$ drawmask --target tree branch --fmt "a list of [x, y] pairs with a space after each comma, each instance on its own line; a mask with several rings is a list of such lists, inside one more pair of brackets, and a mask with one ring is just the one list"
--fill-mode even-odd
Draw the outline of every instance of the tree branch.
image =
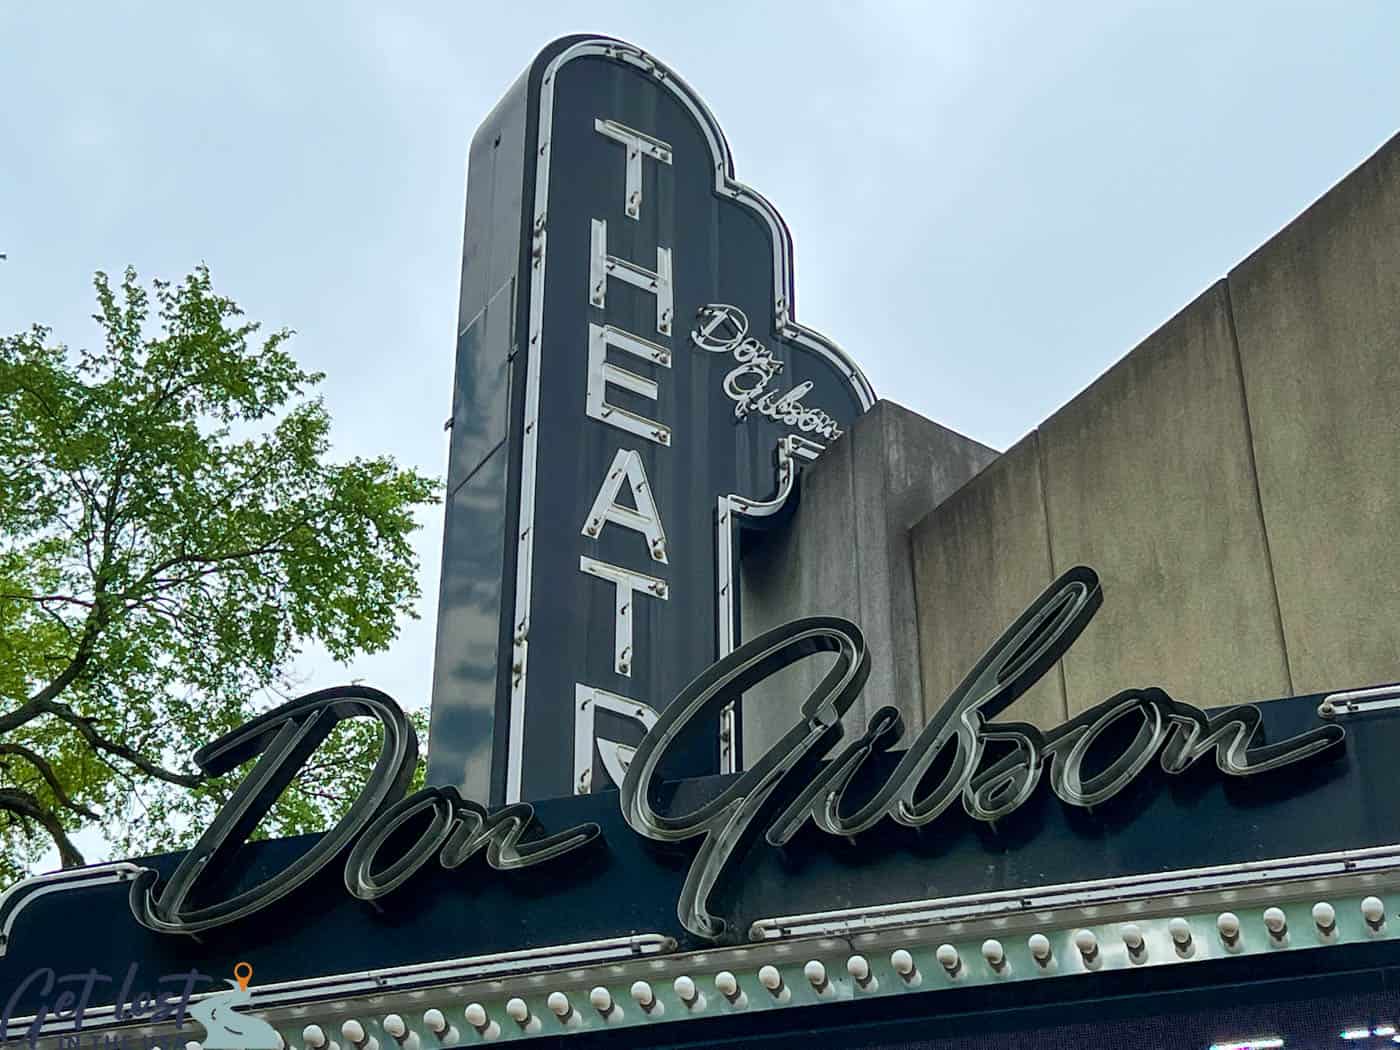
[[[82, 634], [72, 658], [62, 672], [17, 709], [0, 717], [0, 735], [10, 732], [44, 713], [56, 713], [46, 707], [78, 678], [91, 660], [100, 633], [107, 625], [109, 614], [105, 600], [107, 577], [112, 555], [112, 530], [120, 478], [114, 482], [101, 517], [103, 524], [102, 554], [94, 578], [92, 603], [84, 620]], [[56, 705], [70, 711], [65, 705]]]
[[40, 610], [59, 625], [66, 635], [70, 643], [75, 641], [72, 625], [66, 620], [56, 611], [41, 603]]
[[25, 760], [36, 769], [48, 785], [61, 805], [76, 814], [92, 820], [100, 819], [98, 815], [86, 807], [73, 801], [62, 786], [52, 766], [43, 756], [20, 744], [0, 742], [0, 755], [8, 754], [15, 755]]
[[307, 515], [263, 545], [217, 554], [184, 554], [171, 557], [151, 567], [134, 587], [130, 588], [119, 596], [124, 600], [138, 594], [151, 583], [158, 583], [163, 587], [187, 582], [210, 573], [207, 569], [190, 576], [161, 577], [161, 573], [180, 565], [195, 565], [216, 566], [231, 561], [236, 561], [272, 553], [282, 553], [286, 550], [278, 544], [297, 529], [309, 523], [313, 515]]
[[79, 641], [74, 655], [65, 668], [43, 688], [14, 710], [0, 717], [0, 737], [20, 727], [47, 711], [47, 706], [79, 677], [91, 659], [98, 635], [106, 622], [106, 611], [99, 604], [90, 611], [84, 622], [83, 634]]
[[58, 850], [61, 864], [65, 868], [79, 867], [86, 863], [81, 853], [72, 842], [55, 813], [45, 808], [30, 793], [8, 788], [0, 788], [0, 809], [14, 814], [24, 820], [32, 820], [45, 828]]
[[94, 607], [95, 603], [91, 601], [73, 596], [61, 594], [38, 595], [23, 593], [0, 593], [0, 599], [28, 601], [44, 604], [49, 603], [59, 603], [79, 605], [90, 609]]
[[208, 778], [202, 774], [183, 774], [165, 768], [147, 758], [128, 746], [108, 739], [98, 732], [95, 726], [95, 719], [82, 716], [68, 705], [51, 700], [43, 700], [38, 703], [40, 713], [53, 715], [73, 728], [94, 750], [102, 751], [123, 759], [146, 774], [176, 785], [187, 787], [198, 787]]

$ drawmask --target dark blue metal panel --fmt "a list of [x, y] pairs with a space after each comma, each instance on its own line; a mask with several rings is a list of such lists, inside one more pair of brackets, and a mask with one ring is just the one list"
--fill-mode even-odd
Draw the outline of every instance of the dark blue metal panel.
[[472, 142], [455, 351], [455, 376], [450, 427], [451, 435], [430, 737], [441, 742], [429, 757], [431, 782], [458, 785], [477, 798], [489, 798], [491, 758], [496, 731], [495, 699], [503, 580], [509, 570], [505, 540], [508, 524], [508, 438], [515, 343], [515, 291], [519, 265], [527, 85], [523, 76], [482, 124]]

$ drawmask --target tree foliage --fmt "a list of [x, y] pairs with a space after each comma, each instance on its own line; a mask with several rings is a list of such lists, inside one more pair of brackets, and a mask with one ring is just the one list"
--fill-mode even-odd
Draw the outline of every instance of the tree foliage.
[[[65, 867], [84, 862], [70, 834], [84, 824], [98, 824], [112, 845], [129, 853], [172, 847], [195, 834], [240, 776], [209, 780], [188, 760], [193, 747], [237, 726], [289, 688], [288, 669], [302, 646], [317, 642], [338, 659], [387, 648], [418, 597], [417, 561], [410, 543], [415, 509], [438, 499], [436, 482], [385, 457], [331, 462], [328, 413], [313, 391], [323, 376], [302, 370], [287, 351], [288, 330], [262, 336], [232, 300], [216, 293], [203, 267], [177, 284], [154, 280], [149, 293], [130, 268], [116, 284], [100, 272], [95, 280], [102, 345], [72, 352], [41, 327], [0, 339], [0, 887], [55, 845]], [[323, 827], [346, 806], [378, 746], [378, 732], [366, 722], [344, 723], [258, 831], [282, 835]]]

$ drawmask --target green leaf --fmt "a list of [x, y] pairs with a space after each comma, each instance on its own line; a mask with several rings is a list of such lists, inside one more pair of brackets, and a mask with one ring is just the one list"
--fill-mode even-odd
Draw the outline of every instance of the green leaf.
[[[90, 821], [79, 809], [101, 813], [100, 828], [112, 846], [131, 853], [178, 847], [190, 842], [237, 780], [202, 780], [187, 758], [192, 744], [207, 741], [278, 702], [297, 652], [315, 642], [340, 659], [388, 648], [419, 597], [417, 560], [411, 544], [416, 509], [440, 501], [441, 483], [384, 457], [336, 462], [329, 457], [330, 416], [315, 391], [323, 376], [303, 370], [288, 351], [290, 331], [262, 334], [201, 266], [177, 284], [152, 280], [149, 292], [129, 268], [117, 283], [101, 272], [95, 278], [101, 346], [72, 353], [41, 325], [0, 340], [0, 886], [25, 872], [57, 839], [49, 821], [68, 834]], [[259, 829], [265, 835], [289, 834], [328, 826], [347, 806], [377, 750], [377, 731], [367, 722], [342, 725]]]

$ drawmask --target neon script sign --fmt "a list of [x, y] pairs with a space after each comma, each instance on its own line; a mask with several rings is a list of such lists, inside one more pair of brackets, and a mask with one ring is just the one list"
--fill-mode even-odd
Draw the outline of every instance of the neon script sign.
[[[959, 803], [968, 818], [989, 823], [1005, 819], [1030, 799], [1043, 779], [1066, 805], [1090, 809], [1116, 797], [1155, 761], [1169, 775], [1181, 774], [1209, 756], [1227, 777], [1251, 777], [1340, 753], [1346, 731], [1327, 724], [1273, 744], [1258, 742], [1262, 716], [1254, 705], [1236, 706], [1210, 715], [1155, 688], [1125, 690], [1047, 732], [1023, 723], [989, 721], [1023, 695], [1072, 645], [1103, 601], [1096, 573], [1077, 566], [1052, 583], [991, 646], [872, 793], [861, 779], [871, 755], [892, 749], [904, 733], [898, 713], [889, 706], [876, 711], [864, 732], [823, 765], [816, 762], [842, 738], [841, 718], [862, 691], [871, 666], [863, 635], [854, 622], [834, 617], [802, 618], [752, 639], [696, 677], [662, 713], [629, 760], [620, 795], [623, 818], [637, 834], [665, 844], [701, 840], [679, 895], [677, 917], [685, 930], [715, 941], [725, 935], [726, 922], [710, 912], [709, 897], [761, 814], [774, 813], [761, 830], [768, 845], [783, 846], [808, 822], [827, 834], [852, 839], [888, 819], [913, 828], [927, 827]], [[417, 756], [417, 738], [395, 702], [373, 689], [351, 687], [315, 693], [284, 705], [198, 751], [195, 761], [214, 775], [261, 755], [253, 770], [158, 893], [156, 872], [145, 870], [132, 885], [131, 905], [137, 921], [158, 932], [192, 934], [244, 918], [297, 890], [349, 846], [344, 883], [353, 897], [371, 902], [394, 892], [432, 860], [453, 870], [480, 853], [492, 869], [510, 871], [552, 861], [599, 838], [599, 827], [591, 822], [547, 836], [530, 836], [534, 807], [521, 802], [490, 812], [450, 787], [429, 787], [404, 797]], [[356, 716], [379, 718], [385, 733], [379, 760], [351, 809], [315, 846], [273, 877], [224, 901], [194, 907], [188, 902], [202, 875], [237, 848], [337, 722]], [[668, 752], [695, 719], [710, 719], [739, 695], [797, 661], [824, 652], [836, 658], [780, 740], [750, 769], [730, 781], [717, 796], [690, 812], [667, 812], [657, 807]], [[410, 846], [386, 849], [412, 821], [424, 827]], [[1105, 762], [1088, 758], [1095, 747], [1119, 751]]]

